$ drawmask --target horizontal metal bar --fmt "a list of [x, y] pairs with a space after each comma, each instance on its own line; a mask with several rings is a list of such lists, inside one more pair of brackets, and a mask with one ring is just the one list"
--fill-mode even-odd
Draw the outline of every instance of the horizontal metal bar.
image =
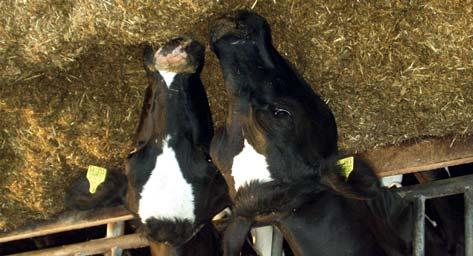
[[423, 196], [427, 199], [452, 195], [464, 193], [466, 188], [473, 185], [473, 175], [467, 175], [463, 176], [430, 182], [428, 183], [411, 186], [403, 187], [395, 190], [401, 197], [412, 198]]
[[473, 255], [473, 183], [465, 192], [464, 196], [465, 204], [465, 255]]
[[115, 247], [123, 249], [140, 248], [149, 246], [148, 240], [141, 234], [132, 234], [118, 237], [101, 239], [93, 240], [86, 242], [68, 245], [47, 249], [28, 252], [17, 254], [11, 256], [56, 256], [79, 255], [84, 256], [89, 255], [93, 255], [103, 253]]
[[68, 212], [61, 215], [56, 219], [40, 223], [31, 227], [27, 227], [6, 233], [0, 233], [0, 243], [17, 240], [50, 234], [96, 226], [114, 222], [129, 220], [133, 218], [132, 214], [122, 206], [119, 207], [109, 208], [87, 211], [78, 211]]
[[414, 202], [415, 216], [414, 231], [414, 235], [413, 246], [414, 256], [424, 256], [424, 252], [425, 244], [424, 242], [425, 238], [425, 202], [425, 198], [422, 196], [418, 196], [420, 197], [415, 198]]

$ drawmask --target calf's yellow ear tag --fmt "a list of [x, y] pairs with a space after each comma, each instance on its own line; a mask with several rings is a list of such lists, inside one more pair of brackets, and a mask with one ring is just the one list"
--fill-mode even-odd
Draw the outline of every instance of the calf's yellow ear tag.
[[89, 192], [93, 194], [95, 193], [97, 188], [100, 184], [104, 182], [107, 174], [107, 169], [101, 167], [90, 165], [88, 168], [87, 174], [87, 178], [89, 182]]
[[350, 157], [349, 157], [341, 159], [337, 162], [338, 164], [342, 169], [344, 177], [347, 179], [354, 168], [354, 157], [352, 156]]

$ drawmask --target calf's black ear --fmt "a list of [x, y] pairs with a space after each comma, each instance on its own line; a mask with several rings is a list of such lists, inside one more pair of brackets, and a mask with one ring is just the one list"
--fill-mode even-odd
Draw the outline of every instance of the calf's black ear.
[[89, 182], [85, 174], [78, 177], [66, 191], [64, 200], [66, 208], [76, 210], [87, 210], [120, 205], [123, 203], [127, 187], [127, 177], [123, 175], [121, 170], [114, 169], [107, 172], [107, 176], [104, 182], [98, 186], [95, 193], [90, 193], [89, 188]]
[[144, 69], [145, 69], [147, 73], [155, 71], [154, 64], [154, 55], [155, 51], [153, 49], [151, 45], [146, 44], [144, 47], [143, 57], [143, 61]]
[[156, 92], [156, 89], [154, 85], [150, 83], [145, 92], [145, 97], [142, 108], [140, 118], [135, 137], [135, 151], [140, 149], [150, 140], [153, 135], [154, 131], [154, 125], [153, 118], [157, 113], [156, 109], [154, 106], [156, 102], [155, 96]]
[[143, 64], [147, 74], [148, 82], [148, 86], [145, 92], [145, 95], [141, 112], [139, 124], [136, 131], [135, 139], [134, 152], [140, 149], [149, 142], [148, 141], [157, 136], [157, 127], [156, 127], [158, 116], [158, 98], [160, 95], [160, 90], [157, 89], [161, 86], [164, 86], [164, 82], [162, 78], [155, 69], [154, 64], [154, 51], [151, 46], [145, 45], [143, 56]]
[[343, 167], [338, 164], [331, 167], [325, 168], [322, 170], [321, 179], [321, 183], [329, 187], [344, 197], [361, 200], [371, 199], [377, 196], [381, 190], [381, 185], [378, 178], [370, 166], [359, 158], [355, 157], [354, 160], [353, 170], [347, 174]]

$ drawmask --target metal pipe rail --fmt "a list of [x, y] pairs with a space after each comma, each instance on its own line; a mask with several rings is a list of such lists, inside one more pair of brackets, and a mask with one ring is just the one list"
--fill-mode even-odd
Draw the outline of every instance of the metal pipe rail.
[[0, 233], [0, 243], [29, 238], [73, 230], [102, 225], [110, 223], [119, 222], [133, 219], [133, 215], [122, 206], [118, 207], [85, 211], [79, 211], [69, 212], [60, 216], [59, 218], [50, 221], [42, 222], [36, 225], [19, 229], [8, 233]]
[[139, 248], [149, 246], [149, 242], [145, 237], [140, 234], [132, 234], [130, 235], [123, 235], [116, 237], [106, 238], [68, 245], [47, 249], [33, 251], [27, 252], [11, 255], [12, 256], [54, 256], [77, 255], [85, 256], [86, 255], [92, 255], [105, 253], [110, 251], [110, 248], [117, 248], [121, 255], [121, 250], [135, 248]]
[[[92, 211], [68, 213], [63, 215], [58, 219], [31, 227], [26, 228], [7, 233], [0, 234], [0, 243], [71, 230], [106, 224], [109, 226], [107, 234], [108, 239], [93, 241], [83, 245], [94, 248], [103, 242], [108, 241], [112, 246], [107, 248], [115, 248], [119, 243], [121, 248], [127, 248], [147, 246], [148, 242], [137, 236], [123, 236], [134, 239], [123, 240], [122, 232], [122, 228], [119, 223], [134, 218], [124, 207], [117, 207]], [[473, 175], [468, 175], [413, 186], [405, 187], [395, 190], [400, 196], [414, 202], [416, 225], [414, 229], [414, 239], [413, 243], [414, 255], [424, 255], [424, 244], [425, 200], [440, 197], [464, 193], [465, 201], [465, 255], [473, 256]], [[65, 248], [55, 248], [54, 255], [66, 255], [64, 249], [69, 252], [82, 249], [80, 247], [68, 246]], [[119, 255], [121, 253], [112, 251], [111, 254]], [[119, 225], [115, 228], [111, 225]], [[53, 251], [45, 251], [50, 253]]]
[[107, 225], [107, 233], [106, 238], [70, 245], [53, 248], [22, 253], [17, 255], [74, 255], [79, 252], [83, 255], [90, 255], [100, 253], [104, 253], [108, 256], [120, 256], [123, 249], [138, 248], [148, 246], [149, 242], [144, 238], [137, 234], [131, 235], [124, 235], [124, 222], [133, 219], [133, 215], [122, 206], [117, 207], [84, 211], [74, 211], [65, 213], [53, 220], [39, 223], [39, 224], [19, 229], [11, 232], [0, 234], [0, 243], [47, 235], [62, 232], [102, 225]]
[[469, 256], [473, 256], [473, 175], [467, 175], [423, 184], [401, 188], [396, 191], [400, 196], [413, 201], [414, 202], [415, 218], [414, 238], [413, 243], [414, 256], [423, 256], [425, 252], [425, 243], [424, 239], [425, 233], [425, 200], [440, 197], [448, 196], [456, 194], [464, 194], [465, 206], [465, 255]]

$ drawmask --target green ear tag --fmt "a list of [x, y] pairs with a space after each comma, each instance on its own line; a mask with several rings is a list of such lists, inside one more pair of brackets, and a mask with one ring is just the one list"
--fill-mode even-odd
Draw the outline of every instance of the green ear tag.
[[104, 182], [107, 174], [107, 169], [101, 167], [90, 165], [87, 172], [87, 176], [86, 176], [88, 180], [90, 185], [89, 190], [89, 192], [93, 194], [95, 193], [97, 188], [100, 184]]
[[344, 158], [339, 160], [337, 163], [339, 164], [343, 171], [343, 174], [347, 180], [349, 176], [352, 171], [353, 171], [354, 167], [354, 157], [352, 156], [350, 157]]

